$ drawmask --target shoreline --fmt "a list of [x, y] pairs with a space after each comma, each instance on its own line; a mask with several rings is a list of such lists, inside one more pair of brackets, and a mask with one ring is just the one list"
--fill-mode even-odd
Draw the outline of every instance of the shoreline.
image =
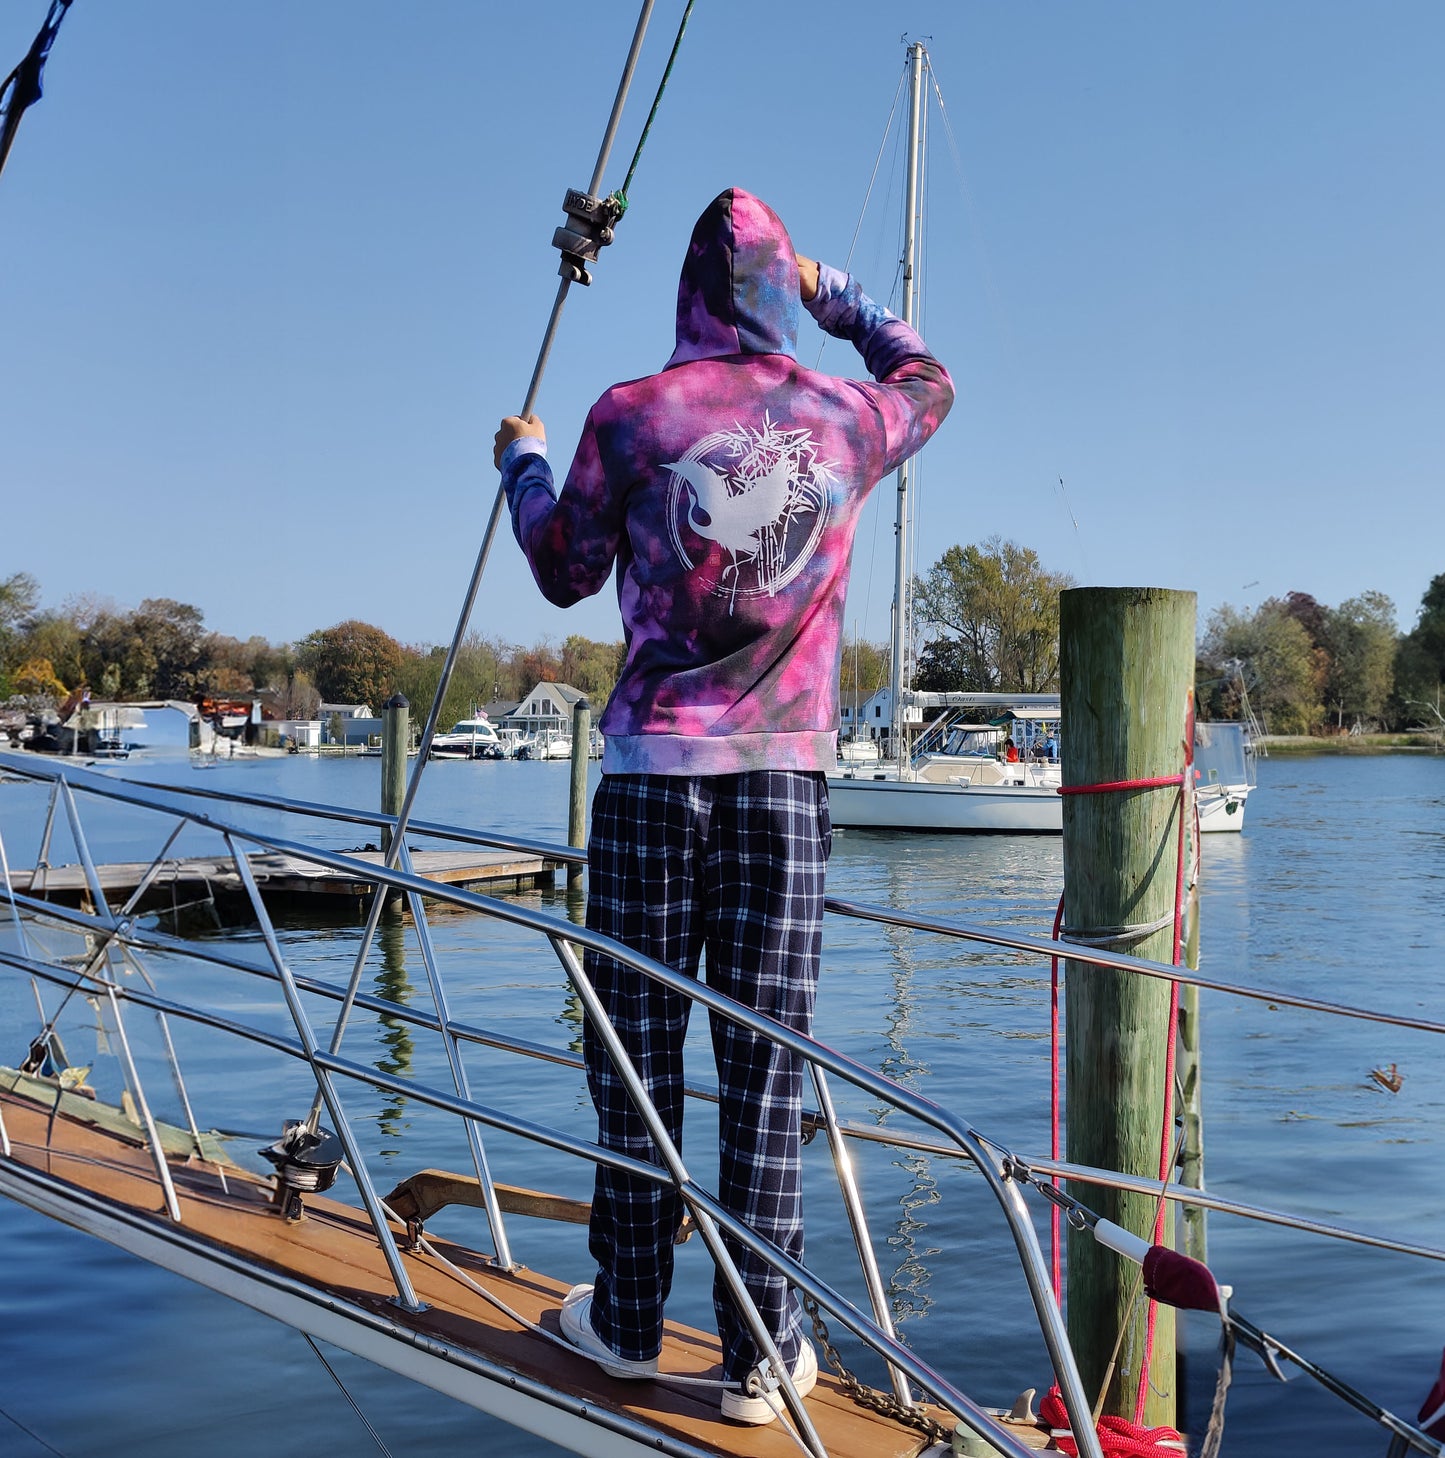
[[1340, 735], [1331, 737], [1267, 735], [1261, 737], [1257, 743], [1267, 756], [1286, 755], [1330, 755], [1408, 753], [1440, 754], [1445, 749], [1438, 735], [1427, 733], [1404, 733], [1400, 734], [1384, 734]]

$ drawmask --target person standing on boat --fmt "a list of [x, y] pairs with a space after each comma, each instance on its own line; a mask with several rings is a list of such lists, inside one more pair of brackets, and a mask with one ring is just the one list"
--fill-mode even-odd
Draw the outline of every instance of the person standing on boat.
[[[952, 382], [918, 335], [838, 271], [797, 256], [781, 220], [754, 195], [732, 188], [712, 201], [694, 226], [678, 289], [676, 349], [661, 373], [611, 387], [591, 409], [561, 495], [556, 494], [540, 420], [506, 417], [496, 435], [496, 455], [516, 535], [544, 597], [562, 607], [600, 591], [615, 566], [627, 660], [599, 723], [606, 742], [589, 843], [588, 927], [695, 978], [703, 952], [710, 986], [802, 1034], [811, 1032], [820, 957], [825, 871], [831, 840], [824, 772], [836, 762], [843, 614], [855, 524], [873, 485], [923, 446], [952, 405]], [[598, 1277], [568, 1294], [561, 1317], [566, 1337], [613, 1375], [642, 1379], [655, 1374], [682, 1202], [672, 1189], [599, 1168], [589, 1236]], [[803, 1061], [715, 1013], [710, 1020], [721, 1094], [719, 1197], [726, 1208], [796, 1261], [804, 1254], [799, 1165]], [[584, 966], [675, 1143], [682, 1134], [683, 1046], [691, 1003], [617, 961], [587, 950]], [[731, 1239], [728, 1248], [800, 1392], [811, 1389], [818, 1369], [797, 1301], [784, 1280]], [[657, 1165], [662, 1162], [590, 1024], [583, 1048], [603, 1146]], [[724, 1415], [742, 1422], [770, 1422], [775, 1410], [749, 1380], [762, 1356], [719, 1278], [713, 1292], [724, 1357]], [[872, 381], [830, 377], [799, 364], [795, 347], [800, 300], [823, 330], [856, 346]]]

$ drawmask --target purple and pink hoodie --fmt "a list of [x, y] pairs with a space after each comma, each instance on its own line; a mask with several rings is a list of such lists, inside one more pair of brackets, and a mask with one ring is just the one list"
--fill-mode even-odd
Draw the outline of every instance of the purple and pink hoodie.
[[545, 598], [563, 607], [599, 591], [615, 566], [626, 642], [626, 664], [599, 723], [605, 738], [603, 773], [725, 774], [758, 769], [824, 770], [836, 764], [839, 666], [851, 550], [859, 514], [875, 483], [920, 449], [945, 417], [953, 400], [952, 382], [918, 335], [837, 270], [822, 267], [817, 297], [804, 306], [826, 332], [855, 344], [873, 381], [838, 378], [807, 369], [795, 359], [800, 287], [792, 243], [778, 217], [756, 197], [733, 188], [710, 203], [694, 228], [678, 291], [677, 347], [661, 373], [612, 387], [593, 405], [560, 497], [540, 442], [522, 437], [502, 455], [502, 474], [516, 535]]

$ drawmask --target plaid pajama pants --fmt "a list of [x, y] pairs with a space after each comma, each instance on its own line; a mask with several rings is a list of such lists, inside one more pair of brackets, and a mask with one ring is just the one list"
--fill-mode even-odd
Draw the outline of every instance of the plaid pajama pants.
[[[588, 926], [695, 978], [703, 952], [710, 986], [804, 1034], [811, 1031], [820, 959], [825, 871], [832, 836], [823, 774], [794, 771], [756, 771], [724, 776], [605, 775], [594, 800], [589, 852]], [[718, 1196], [723, 1206], [796, 1260], [803, 1258], [800, 1131], [803, 1060], [717, 1015], [709, 1015], [721, 1096]], [[598, 1168], [588, 1247], [599, 1264], [592, 1309], [596, 1331], [616, 1354], [636, 1361], [657, 1355], [673, 1268], [673, 1242], [684, 1208], [673, 1190]], [[584, 965], [674, 1144], [682, 1146], [683, 1048], [691, 1002], [609, 958], [587, 950]], [[584, 1032], [584, 1056], [603, 1146], [658, 1165], [662, 1161], [589, 1022]], [[795, 1361], [801, 1340], [801, 1313], [785, 1281], [730, 1239], [729, 1250], [784, 1360]], [[740, 1381], [761, 1357], [719, 1277], [713, 1284], [727, 1380]]]

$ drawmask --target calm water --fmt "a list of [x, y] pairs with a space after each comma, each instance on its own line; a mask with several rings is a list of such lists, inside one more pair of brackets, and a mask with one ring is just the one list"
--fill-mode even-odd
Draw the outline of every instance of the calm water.
[[[300, 1335], [8, 1202], [0, 1202], [0, 1454], [239, 1458], [262, 1449], [283, 1458], [337, 1458], [375, 1451], [364, 1429]], [[1266, 760], [1245, 834], [1205, 840], [1204, 967], [1212, 976], [1438, 1018], [1445, 933], [1445, 757]], [[1445, 1197], [1445, 1060], [1428, 1036], [1209, 994], [1204, 995], [1206, 1174], [1216, 1192], [1437, 1246]], [[923, 936], [840, 922], [829, 924], [819, 1036], [966, 1115], [977, 1127], [1027, 1152], [1047, 1149], [1048, 967]], [[977, 1180], [950, 1164], [868, 1148], [857, 1158], [881, 1259], [905, 1337], [982, 1401], [1004, 1405], [1024, 1386], [1046, 1386], [1048, 1369], [1002, 1223]], [[1412, 1418], [1436, 1372], [1445, 1331], [1445, 1267], [1213, 1216], [1210, 1262], [1244, 1314], [1388, 1407]], [[1060, 888], [1060, 843], [1047, 839], [889, 838], [840, 833], [829, 877], [835, 893], [859, 900], [1046, 933]], [[455, 1016], [555, 1045], [576, 1045], [579, 1019], [552, 956], [467, 916], [442, 916], [436, 931]], [[1225, 1452], [1242, 1458], [1384, 1452], [1384, 1437], [1302, 1377], [1282, 1386], [1241, 1353], [1230, 1400]], [[434, 1455], [535, 1454], [538, 1442], [335, 1350], [326, 1353], [392, 1451], [423, 1444]], [[563, 764], [436, 764], [427, 769], [419, 815], [563, 839], [568, 773]], [[377, 795], [378, 761], [261, 760], [197, 775], [182, 759], [148, 757], [112, 772], [369, 806]], [[201, 1122], [270, 1139], [309, 1102], [303, 1080], [286, 1069], [267, 1087], [238, 1087], [226, 1062], [186, 1043], [181, 1049]], [[579, 1078], [474, 1054], [473, 1083], [494, 1104], [524, 1093], [531, 1116], [590, 1135], [590, 1109]], [[466, 1167], [449, 1134], [418, 1107], [378, 1099], [364, 1122], [379, 1158], [399, 1175], [434, 1162]], [[820, 1140], [810, 1165], [809, 1260], [830, 1273], [852, 1261]], [[567, 1280], [591, 1275], [581, 1231], [514, 1223], [518, 1258]], [[443, 1083], [440, 1055], [400, 1029], [355, 1025], [347, 1051]], [[357, 929], [332, 923], [288, 926], [287, 951], [297, 969], [341, 979]], [[1186, 1317], [1186, 1420], [1198, 1431], [1212, 1392], [1217, 1321]], [[44, 796], [27, 786], [0, 783], [0, 824], [12, 866], [32, 863]], [[588, 1177], [499, 1141], [488, 1150], [499, 1178], [585, 1196]], [[397, 933], [376, 949], [373, 986], [390, 996], [427, 1001], [416, 943]], [[156, 848], [156, 828], [107, 810], [89, 823], [98, 858], [133, 857]], [[682, 1249], [672, 1315], [708, 1326], [707, 1260], [695, 1241]], [[1, 1062], [20, 1059], [32, 1013], [8, 991], [0, 1002]], [[700, 1174], [709, 1168], [707, 1109], [690, 1111], [688, 1151]], [[1397, 1096], [1371, 1082], [1369, 1069], [1395, 1062], [1404, 1079]], [[693, 1036], [698, 1081], [711, 1081], [702, 1020]], [[244, 1001], [247, 1016], [282, 1018], [274, 1001]], [[878, 1115], [834, 1086], [846, 1117]], [[361, 838], [338, 826], [321, 837], [341, 848]], [[566, 910], [563, 892], [532, 899]]]

